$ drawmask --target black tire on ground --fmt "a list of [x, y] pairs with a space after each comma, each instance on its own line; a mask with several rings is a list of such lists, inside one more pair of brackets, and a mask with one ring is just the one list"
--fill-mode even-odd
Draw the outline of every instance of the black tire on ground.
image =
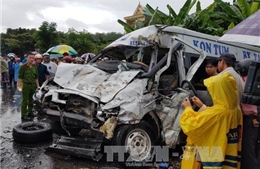
[[52, 139], [52, 132], [51, 125], [47, 123], [41, 122], [36, 122], [38, 123], [32, 122], [23, 122], [25, 123], [21, 123], [13, 127], [13, 139], [18, 142], [25, 143], [29, 143], [29, 144], [33, 143], [37, 143], [45, 141]]
[[[155, 141], [155, 133], [156, 133], [152, 127], [146, 122], [145, 121], [141, 121], [140, 123], [132, 125], [123, 125], [116, 128], [112, 142], [112, 145], [116, 145], [127, 146], [127, 152], [131, 152], [131, 149], [136, 150], [136, 149], [130, 146], [133, 145], [136, 147], [140, 147], [140, 151], [141, 149], [144, 154], [140, 156], [141, 160], [136, 159], [140, 157], [131, 157], [131, 153], [126, 153], [125, 157], [124, 158], [125, 161], [123, 162], [118, 161], [118, 157], [117, 154], [114, 154], [115, 159], [114, 160], [119, 162], [120, 165], [126, 167], [127, 165], [125, 162], [127, 160], [132, 159], [132, 162], [142, 162], [147, 161], [151, 162], [151, 160], [155, 157], [151, 157], [153, 149], [152, 148], [155, 144], [154, 139]], [[127, 143], [132, 143], [128, 146]], [[144, 166], [141, 167], [145, 168]], [[135, 141], [138, 140], [140, 141]], [[131, 166], [134, 167], [136, 166]]]
[[[58, 121], [53, 121], [55, 122], [51, 123], [51, 125], [53, 132], [57, 134], [58, 135], [63, 135], [68, 136], [68, 134], [61, 126], [60, 122]], [[66, 127], [66, 128], [69, 132], [71, 136], [75, 136], [79, 134], [79, 133], [82, 129], [77, 127], [67, 126]]]

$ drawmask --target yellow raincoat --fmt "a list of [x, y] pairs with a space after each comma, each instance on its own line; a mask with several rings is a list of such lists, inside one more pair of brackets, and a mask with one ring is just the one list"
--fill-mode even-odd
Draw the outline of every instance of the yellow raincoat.
[[242, 119], [242, 113], [238, 103], [238, 95], [236, 82], [232, 75], [228, 72], [215, 76], [205, 79], [204, 83], [211, 95], [214, 105], [211, 107], [207, 107], [204, 111], [198, 112], [194, 111], [191, 107], [186, 107], [180, 119], [180, 124], [183, 131], [187, 136], [187, 143], [184, 152], [182, 162], [182, 169], [195, 169], [200, 168], [200, 163], [203, 167], [203, 169], [231, 169], [240, 168], [241, 133]]

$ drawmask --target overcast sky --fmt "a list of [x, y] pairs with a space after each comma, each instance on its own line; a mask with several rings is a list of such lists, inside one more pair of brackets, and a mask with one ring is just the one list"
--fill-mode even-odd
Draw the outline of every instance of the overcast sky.
[[[144, 6], [148, 3], [151, 6], [155, 9], [157, 6], [162, 12], [168, 13], [166, 6], [167, 4], [171, 5], [175, 12], [178, 12], [185, 2], [185, 0], [0, 0], [1, 14], [1, 32], [6, 32], [6, 28], [38, 28], [42, 23], [44, 21], [57, 23], [57, 30], [67, 32], [69, 28], [74, 28], [78, 31], [86, 30], [92, 33], [101, 32], [119, 32], [123, 33], [123, 28], [117, 21], [118, 18], [124, 20], [124, 16], [131, 16], [134, 12], [139, 2]], [[215, 0], [200, 0], [203, 9]], [[223, 0], [229, 2], [233, 2], [233, 0]], [[194, 5], [193, 12], [195, 9]]]

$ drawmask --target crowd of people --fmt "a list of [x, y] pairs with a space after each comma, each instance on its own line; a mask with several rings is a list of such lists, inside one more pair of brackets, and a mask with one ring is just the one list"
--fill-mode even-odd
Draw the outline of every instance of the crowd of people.
[[[69, 54], [65, 52], [62, 57], [55, 57], [51, 59], [51, 55], [48, 53], [44, 53], [42, 54], [38, 52], [31, 52], [31, 54], [35, 55], [35, 58], [32, 64], [36, 66], [37, 66], [40, 86], [41, 86], [44, 81], [50, 77], [52, 77], [56, 74], [57, 66], [61, 63], [69, 63], [80, 64], [84, 64], [88, 61], [86, 61], [86, 57], [75, 57], [69, 56]], [[9, 53], [8, 55], [0, 56], [1, 68], [1, 88], [16, 88], [18, 79], [18, 73], [19, 69], [22, 64], [26, 64], [28, 59], [28, 54], [25, 55], [23, 60], [22, 61], [20, 57], [13, 53]]]
[[80, 64], [85, 64], [85, 58], [68, 56], [70, 55], [65, 52], [62, 57], [56, 57], [51, 59], [49, 53], [30, 52], [25, 55], [25, 57], [22, 62], [18, 56], [13, 53], [11, 53], [6, 56], [1, 56], [0, 60], [1, 62], [1, 88], [17, 88], [17, 90], [21, 92], [22, 97], [21, 106], [21, 117], [23, 121], [31, 120], [33, 118], [32, 111], [33, 100], [32, 97], [36, 90], [38, 88], [48, 79], [54, 76], [57, 70], [58, 65], [63, 62], [63, 63]]

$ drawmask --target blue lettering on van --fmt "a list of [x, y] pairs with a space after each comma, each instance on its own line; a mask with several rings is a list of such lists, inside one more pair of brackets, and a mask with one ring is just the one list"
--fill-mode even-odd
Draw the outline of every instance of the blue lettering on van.
[[198, 47], [204, 51], [208, 53], [212, 54], [212, 53], [216, 55], [221, 55], [221, 54], [229, 52], [229, 47], [223, 45], [213, 44], [209, 42], [200, 41], [196, 40], [193, 40], [193, 45], [196, 47]]
[[213, 46], [215, 51], [215, 55], [219, 55], [229, 52], [229, 47], [221, 45], [215, 44]]
[[205, 42], [201, 42], [200, 45], [200, 49], [203, 49], [201, 50], [208, 52], [206, 53], [211, 53], [211, 43]]
[[251, 58], [250, 57], [250, 52], [248, 51], [243, 51], [243, 59]]
[[[228, 46], [222, 45], [216, 43], [212, 43], [204, 41], [200, 41], [196, 39], [193, 39], [193, 45], [208, 53], [218, 56], [225, 53], [230, 52], [230, 48]], [[239, 50], [238, 56], [241, 57], [241, 54], [243, 59], [253, 59], [257, 62], [260, 62], [260, 53], [255, 53], [247, 50], [243, 50], [242, 53]]]
[[142, 45], [140, 46], [145, 45], [148, 43], [146, 42], [134, 41], [130, 41], [130, 46], [139, 46]]
[[254, 58], [256, 62], [260, 62], [260, 54], [257, 53], [253, 53]]

